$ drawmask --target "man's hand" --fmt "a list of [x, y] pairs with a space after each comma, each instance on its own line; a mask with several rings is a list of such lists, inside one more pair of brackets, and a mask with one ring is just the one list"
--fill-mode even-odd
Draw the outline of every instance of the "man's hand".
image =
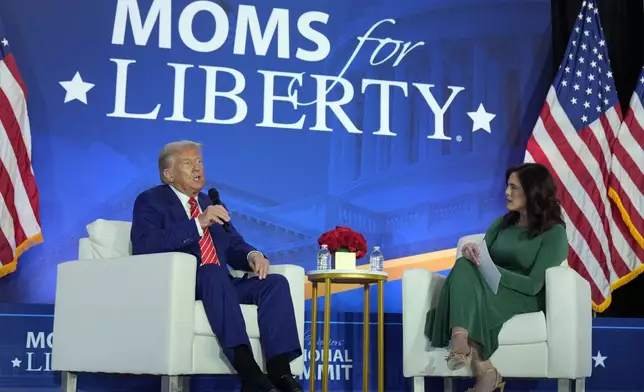
[[222, 225], [226, 222], [230, 222], [230, 216], [227, 210], [223, 206], [219, 205], [212, 205], [207, 207], [198, 218], [200, 224], [202, 228], [206, 228], [213, 224], [217, 224]]
[[260, 253], [253, 253], [250, 257], [249, 264], [254, 273], [258, 275], [259, 279], [265, 279], [268, 274], [269, 270], [269, 261]]

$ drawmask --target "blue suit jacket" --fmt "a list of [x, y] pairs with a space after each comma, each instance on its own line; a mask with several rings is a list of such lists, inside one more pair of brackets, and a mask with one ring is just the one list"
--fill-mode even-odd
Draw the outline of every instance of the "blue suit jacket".
[[[137, 197], [134, 204], [131, 234], [132, 251], [133, 255], [169, 252], [181, 252], [195, 255], [200, 265], [201, 255], [199, 244], [200, 237], [194, 219], [189, 218], [179, 199], [168, 184], [154, 187], [143, 192]], [[246, 243], [231, 223], [231, 233], [227, 233], [222, 226], [215, 224], [209, 227], [210, 232], [222, 267], [228, 265], [237, 270], [250, 271], [247, 257], [250, 252], [257, 249]], [[204, 210], [213, 203], [205, 194], [199, 193], [198, 199], [201, 209]]]

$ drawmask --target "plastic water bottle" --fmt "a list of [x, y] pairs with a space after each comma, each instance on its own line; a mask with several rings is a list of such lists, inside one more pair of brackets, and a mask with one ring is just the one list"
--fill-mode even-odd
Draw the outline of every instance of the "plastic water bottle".
[[383, 271], [384, 263], [384, 257], [381, 251], [379, 246], [375, 246], [372, 251], [370, 257], [370, 270], [373, 271]]
[[318, 252], [317, 257], [317, 270], [327, 270], [331, 267], [330, 266], [331, 255], [327, 245], [323, 244]]

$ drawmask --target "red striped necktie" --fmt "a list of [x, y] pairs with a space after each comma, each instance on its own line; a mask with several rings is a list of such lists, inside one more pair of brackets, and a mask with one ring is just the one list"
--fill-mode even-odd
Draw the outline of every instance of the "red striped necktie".
[[[203, 229], [204, 233], [199, 242], [201, 253], [201, 258], [202, 260], [201, 265], [210, 264], [215, 264], [220, 265], [219, 260], [214, 245], [209, 228]], [[190, 210], [190, 214], [193, 219], [198, 217], [200, 213], [198, 205], [194, 196], [189, 199]]]

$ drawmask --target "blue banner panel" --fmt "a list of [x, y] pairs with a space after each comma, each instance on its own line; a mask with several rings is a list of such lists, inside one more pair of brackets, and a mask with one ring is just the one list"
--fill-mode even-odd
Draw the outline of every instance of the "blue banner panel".
[[[60, 375], [51, 371], [51, 348], [54, 343], [52, 334], [53, 322], [53, 305], [10, 305], [2, 304], [0, 308], [0, 390], [15, 390], [44, 391], [60, 387]], [[593, 375], [587, 381], [587, 391], [644, 391], [644, 382], [640, 374], [644, 359], [640, 354], [644, 341], [644, 321], [637, 319], [595, 319], [593, 329]], [[362, 315], [351, 313], [333, 313], [331, 328], [329, 380], [330, 390], [348, 392], [362, 390], [362, 336]], [[385, 321], [385, 388], [386, 392], [411, 391], [411, 381], [402, 376], [402, 319], [400, 314], [386, 314]], [[95, 374], [82, 374], [79, 378], [79, 391], [96, 392], [146, 392], [160, 389], [160, 377]], [[191, 390], [195, 392], [226, 391], [239, 391], [239, 383], [236, 376], [194, 376], [191, 383]], [[556, 391], [556, 382], [552, 380], [525, 380], [509, 379], [506, 391]], [[372, 322], [370, 330], [369, 390], [375, 391], [377, 387], [376, 346], [377, 326]], [[426, 384], [427, 390], [442, 390], [442, 379], [428, 378]], [[317, 375], [322, 374], [321, 356], [323, 340], [321, 336], [317, 340]], [[310, 372], [309, 361], [306, 357], [304, 374], [298, 375], [307, 391]], [[456, 390], [460, 391], [473, 385], [473, 380], [457, 380]], [[305, 334], [305, 348], [307, 355], [310, 351], [310, 324], [306, 323]], [[318, 376], [317, 389], [321, 387]], [[108, 355], [97, 351], [96, 355]]]

